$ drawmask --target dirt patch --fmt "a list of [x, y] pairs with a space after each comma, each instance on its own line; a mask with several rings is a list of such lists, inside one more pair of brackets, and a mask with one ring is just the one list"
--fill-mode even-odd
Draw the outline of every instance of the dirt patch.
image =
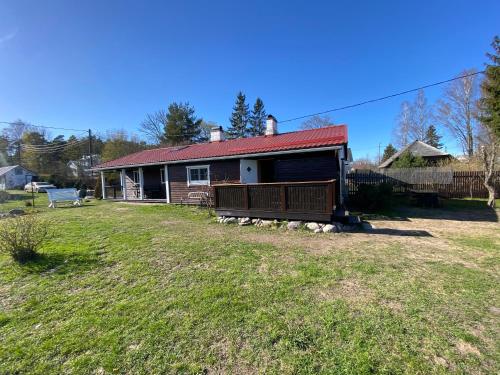
[[481, 356], [481, 354], [479, 350], [475, 347], [468, 343], [464, 341], [460, 340], [456, 345], [456, 347], [460, 354], [465, 355], [467, 355], [472, 354], [477, 356]]
[[162, 221], [160, 224], [164, 226], [179, 224], [183, 224], [183, 222], [182, 221], [172, 220], [164, 220], [166, 221]]
[[374, 301], [374, 292], [360, 281], [353, 279], [346, 279], [328, 288], [318, 288], [312, 292], [321, 300], [326, 301], [332, 301], [340, 298], [345, 299], [351, 303], [360, 303], [365, 304]]

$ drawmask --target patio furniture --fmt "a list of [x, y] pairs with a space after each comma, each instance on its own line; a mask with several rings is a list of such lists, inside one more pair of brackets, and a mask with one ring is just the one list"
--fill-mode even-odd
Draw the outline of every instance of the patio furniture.
[[68, 201], [73, 202], [73, 205], [77, 206], [81, 206], [81, 199], [79, 196], [77, 189], [73, 188], [68, 188], [64, 189], [47, 189], [47, 191], [49, 202], [49, 208], [56, 208], [56, 202]]

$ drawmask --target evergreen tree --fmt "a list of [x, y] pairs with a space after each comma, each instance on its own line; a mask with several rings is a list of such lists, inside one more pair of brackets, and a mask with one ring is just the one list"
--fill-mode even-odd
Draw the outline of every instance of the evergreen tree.
[[483, 127], [483, 134], [480, 138], [481, 145], [480, 152], [484, 170], [484, 178], [483, 183], [488, 191], [488, 206], [494, 208], [495, 206], [495, 191], [494, 172], [496, 168], [497, 161], [497, 157], [500, 147], [500, 38], [496, 35], [491, 45], [495, 51], [491, 54], [487, 54], [492, 63], [487, 64], [485, 78], [481, 86], [482, 96], [480, 103], [480, 107], [481, 113], [480, 117]]
[[488, 64], [486, 69], [485, 78], [481, 85], [482, 97], [480, 101], [481, 113], [481, 120], [484, 126], [494, 134], [497, 139], [500, 139], [500, 39], [497, 35], [493, 41], [492, 46], [494, 50], [493, 54], [488, 53], [487, 56], [491, 59], [491, 64]]
[[434, 147], [439, 149], [443, 147], [443, 145], [440, 141], [442, 137], [438, 134], [435, 126], [431, 124], [428, 128], [426, 132], [426, 136], [425, 137], [424, 142]]
[[240, 91], [237, 96], [236, 102], [233, 108], [233, 111], [230, 120], [231, 125], [227, 131], [229, 138], [242, 138], [248, 136], [248, 128], [249, 108], [247, 103], [246, 105], [246, 96]]
[[384, 150], [381, 162], [383, 162], [385, 161], [394, 155], [397, 151], [397, 150], [391, 143], [389, 144], [388, 144]]
[[171, 103], [168, 108], [168, 114], [166, 115], [165, 136], [167, 143], [171, 145], [178, 145], [194, 143], [200, 141], [202, 119], [195, 118], [195, 109], [187, 103]]
[[259, 98], [257, 98], [255, 103], [251, 114], [249, 120], [250, 127], [249, 128], [249, 134], [252, 136], [256, 136], [263, 135], [265, 131], [266, 114], [263, 101]]
[[406, 151], [401, 155], [392, 163], [391, 167], [394, 168], [410, 168], [427, 167], [427, 164], [425, 160], [420, 156], [416, 156], [414, 155], [410, 152]]

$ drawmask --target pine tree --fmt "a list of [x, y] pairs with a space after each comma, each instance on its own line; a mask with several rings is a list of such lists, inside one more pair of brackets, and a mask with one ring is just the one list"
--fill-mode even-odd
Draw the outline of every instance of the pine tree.
[[391, 143], [389, 144], [388, 144], [384, 150], [381, 162], [384, 162], [395, 154], [396, 154], [397, 150]]
[[166, 115], [165, 136], [168, 144], [173, 145], [179, 145], [197, 142], [200, 136], [202, 119], [197, 119], [195, 115], [195, 109], [187, 103], [177, 103], [171, 103], [168, 108], [168, 114]]
[[481, 120], [485, 127], [486, 127], [495, 135], [497, 139], [500, 139], [500, 39], [497, 35], [493, 41], [492, 46], [495, 53], [491, 54], [487, 54], [491, 61], [487, 66], [485, 74], [485, 79], [481, 85], [482, 97], [480, 102], [481, 110]]
[[248, 135], [248, 127], [249, 108], [247, 103], [246, 105], [246, 96], [240, 91], [237, 96], [236, 102], [230, 119], [231, 126], [229, 127], [227, 131], [229, 138], [242, 138]]
[[431, 124], [428, 128], [426, 132], [426, 136], [425, 137], [424, 142], [434, 147], [439, 149], [443, 147], [443, 145], [440, 141], [442, 137], [438, 134], [435, 126]]
[[495, 35], [492, 45], [494, 52], [487, 54], [492, 63], [487, 64], [485, 78], [481, 86], [482, 96], [480, 103], [480, 108], [481, 112], [480, 119], [483, 125], [484, 134], [480, 138], [481, 145], [480, 152], [484, 170], [484, 178], [483, 183], [488, 191], [488, 206], [495, 208], [495, 193], [494, 172], [496, 168], [497, 161], [497, 157], [500, 147], [500, 48], [500, 38]]
[[254, 136], [263, 135], [265, 131], [266, 114], [263, 101], [259, 98], [257, 98], [255, 103], [251, 114], [249, 120], [250, 127], [249, 128], [249, 135]]

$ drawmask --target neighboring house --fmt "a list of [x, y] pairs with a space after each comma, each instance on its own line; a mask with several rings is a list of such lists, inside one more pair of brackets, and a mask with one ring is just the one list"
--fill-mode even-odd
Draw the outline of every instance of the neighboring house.
[[23, 188], [26, 184], [32, 180], [32, 178], [37, 176], [37, 174], [23, 167], [18, 165], [10, 166], [0, 167], [0, 190]]
[[[91, 174], [90, 170], [91, 166], [91, 161], [89, 155], [85, 155], [80, 159], [76, 160], [72, 160], [67, 163], [67, 166], [70, 171], [71, 175], [76, 178], [83, 175], [87, 176]], [[96, 165], [100, 163], [100, 156], [96, 154], [92, 155], [92, 165]]]
[[[348, 161], [347, 134], [347, 127], [343, 125], [278, 134], [276, 119], [270, 115], [266, 122], [266, 135], [239, 139], [225, 140], [222, 128], [212, 129], [210, 142], [183, 146], [160, 148], [142, 151], [98, 165], [93, 169], [101, 172], [102, 186], [106, 186], [106, 172], [120, 172], [120, 189], [122, 199], [132, 200], [161, 199], [168, 203], [180, 203], [186, 200], [190, 192], [208, 191], [211, 186], [223, 183], [239, 183], [246, 184], [284, 182], [322, 181], [336, 179], [335, 202], [342, 202], [347, 192], [345, 188], [345, 172]], [[107, 189], [103, 189], [103, 198], [106, 198]]]
[[398, 159], [402, 154], [406, 152], [410, 152], [414, 156], [419, 156], [423, 158], [429, 165], [435, 165], [439, 162], [449, 160], [453, 157], [448, 153], [434, 147], [423, 142], [416, 140], [399, 151], [382, 163], [380, 164], [378, 168], [390, 168], [394, 161]]

